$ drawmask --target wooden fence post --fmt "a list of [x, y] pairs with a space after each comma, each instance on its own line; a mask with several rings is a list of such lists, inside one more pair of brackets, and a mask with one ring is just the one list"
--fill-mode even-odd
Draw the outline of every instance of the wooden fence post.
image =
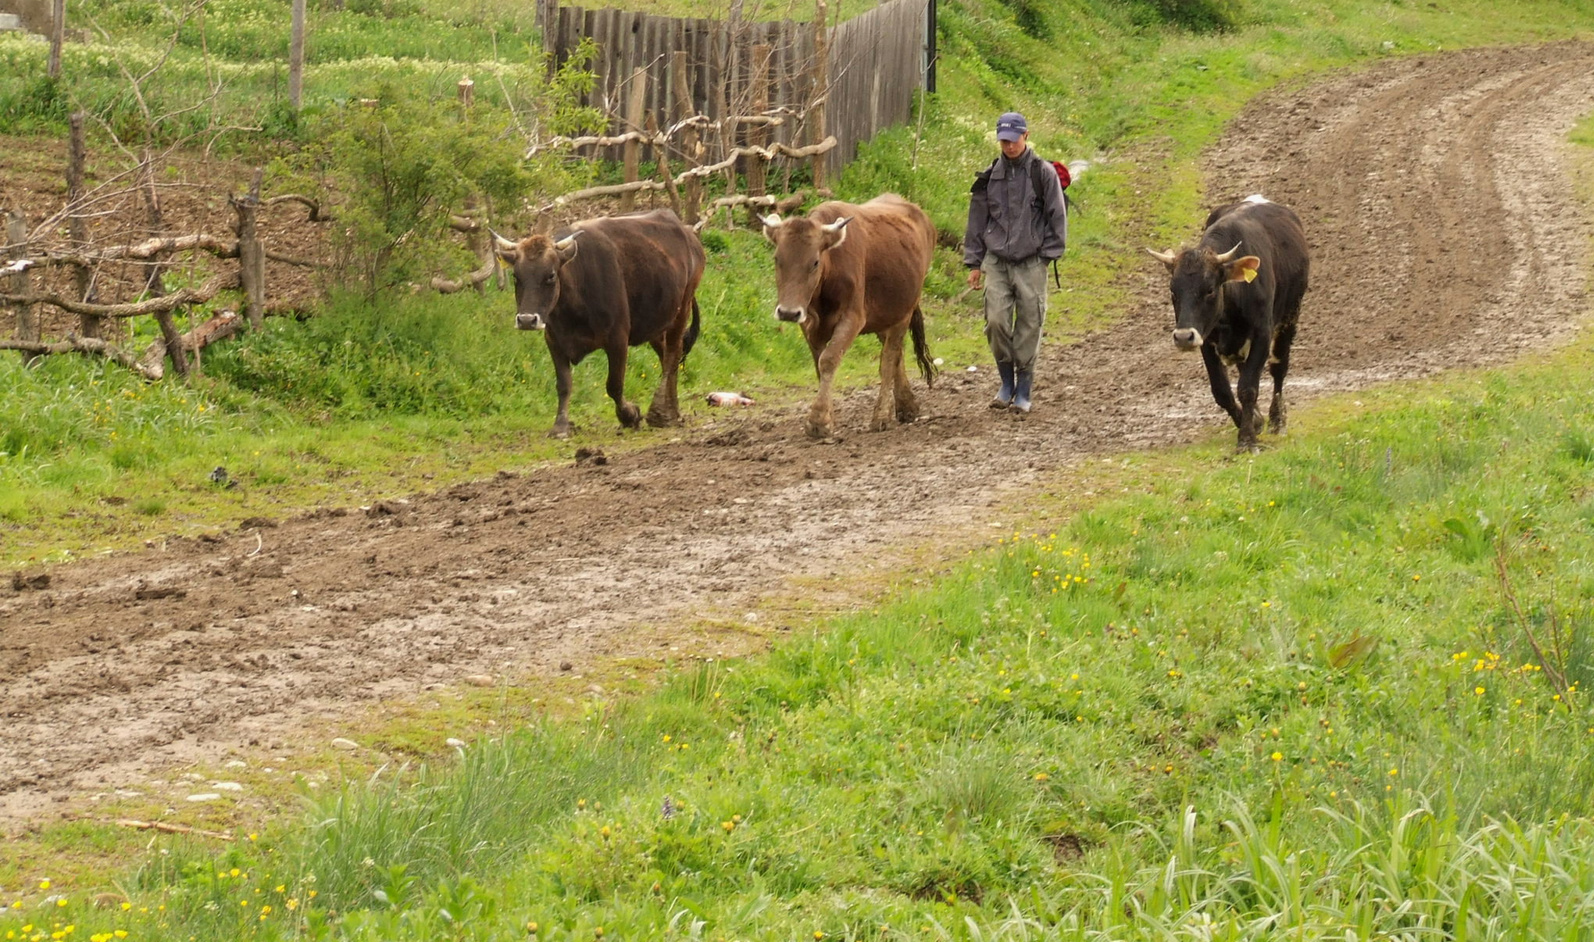
[[[630, 76], [622, 128], [622, 132], [641, 132], [644, 127], [644, 114], [648, 81], [648, 74], [646, 68], [637, 68]], [[640, 146], [636, 140], [629, 140], [623, 146], [624, 181], [629, 183], [638, 181], [639, 155]], [[625, 213], [635, 210], [635, 192], [626, 192], [620, 198], [620, 212]]]
[[264, 250], [257, 234], [257, 217], [260, 204], [259, 194], [263, 170], [256, 169], [250, 191], [242, 197], [228, 196], [236, 215], [234, 230], [238, 238], [240, 273], [240, 284], [245, 294], [245, 311], [251, 331], [262, 328], [265, 311], [265, 289]]
[[290, 105], [296, 113], [300, 110], [302, 102], [306, 18], [306, 0], [292, 0], [289, 73], [289, 91]]
[[[87, 224], [78, 204], [84, 194], [86, 151], [84, 132], [84, 112], [78, 111], [69, 115], [69, 161], [67, 171], [67, 201], [71, 211], [68, 220], [69, 237], [75, 251], [84, 252], [89, 242]], [[94, 273], [88, 264], [80, 263], [73, 265], [77, 299], [86, 302], [92, 301]], [[79, 319], [79, 334], [89, 338], [100, 338], [103, 330], [103, 319], [96, 315], [80, 314]]]
[[62, 53], [64, 42], [66, 15], [66, 7], [65, 0], [53, 0], [50, 45], [50, 49], [47, 62], [47, 76], [52, 79], [59, 79], [62, 69]]
[[[770, 76], [773, 46], [761, 43], [752, 46], [752, 55], [750, 85], [751, 99], [749, 113], [754, 116], [763, 116], [769, 109]], [[765, 196], [769, 160], [751, 155], [747, 160], [748, 195], [758, 197]], [[748, 145], [756, 147], [767, 147], [770, 139], [769, 125], [754, 123], [748, 134]]]
[[[688, 78], [688, 53], [684, 50], [673, 52], [671, 67], [671, 85], [674, 90], [674, 123], [679, 123], [693, 116], [692, 92]], [[687, 179], [684, 186], [683, 220], [689, 225], [694, 225], [698, 222], [702, 191], [701, 177], [694, 176]], [[699, 133], [696, 127], [687, 126], [681, 130], [681, 149], [687, 169], [695, 169], [700, 163]]]
[[[41, 341], [40, 325], [34, 305], [24, 302], [17, 305], [16, 338], [22, 341]], [[6, 240], [11, 246], [13, 255], [20, 258], [27, 254], [27, 230], [25, 217], [12, 211], [6, 217]], [[25, 270], [7, 276], [8, 292], [16, 294], [29, 294], [30, 279]], [[37, 355], [24, 350], [21, 355], [24, 365], [31, 363]]]
[[[814, 24], [814, 54], [810, 84], [812, 97], [809, 103], [807, 125], [810, 130], [810, 143], [819, 143], [825, 139], [826, 98], [829, 93], [829, 31], [827, 23], [828, 12], [826, 0], [816, 0]], [[825, 185], [828, 154], [820, 154], [812, 158], [811, 164], [813, 185], [817, 190]]]

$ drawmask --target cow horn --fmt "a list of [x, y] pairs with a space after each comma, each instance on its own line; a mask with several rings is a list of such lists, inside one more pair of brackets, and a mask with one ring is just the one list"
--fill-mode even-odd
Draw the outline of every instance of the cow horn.
[[1150, 255], [1171, 268], [1174, 264], [1176, 260], [1176, 255], [1172, 252], [1160, 252], [1148, 248], [1146, 250]]
[[1244, 241], [1237, 243], [1231, 250], [1216, 256], [1216, 260], [1220, 263], [1226, 263], [1232, 260], [1236, 253], [1240, 248]]
[[497, 247], [501, 250], [508, 251], [517, 248], [518, 243], [508, 239], [489, 227], [489, 231], [495, 239]]
[[778, 228], [782, 225], [782, 221], [778, 213], [774, 213], [760, 218], [765, 228], [772, 229]]
[[563, 251], [567, 251], [574, 246], [577, 238], [580, 235], [582, 230], [575, 230], [565, 238], [554, 243], [555, 250]]
[[830, 233], [835, 233], [841, 231], [850, 221], [852, 217], [841, 217], [835, 221], [822, 227], [825, 232]]

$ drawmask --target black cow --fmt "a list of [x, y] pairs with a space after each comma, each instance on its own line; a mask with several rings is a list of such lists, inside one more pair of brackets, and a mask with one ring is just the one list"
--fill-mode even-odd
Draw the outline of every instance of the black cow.
[[513, 269], [516, 285], [517, 329], [546, 330], [545, 338], [556, 373], [558, 412], [550, 436], [563, 438], [569, 435], [568, 403], [571, 391], [571, 367], [593, 351], [604, 350], [608, 359], [607, 393], [615, 402], [617, 418], [624, 427], [639, 428], [643, 417], [635, 405], [625, 400], [623, 387], [629, 347], [649, 343], [661, 359], [661, 378], [646, 418], [653, 427], [681, 424], [676, 388], [678, 367], [699, 336], [700, 316], [695, 293], [705, 270], [705, 255], [697, 235], [668, 209], [646, 213], [579, 221], [550, 237], [534, 235], [516, 242], [497, 236], [498, 254]]
[[[1237, 424], [1239, 450], [1256, 450], [1259, 431], [1256, 404], [1262, 368], [1269, 363], [1275, 387], [1267, 421], [1275, 435], [1285, 432], [1286, 408], [1282, 391], [1302, 299], [1308, 287], [1309, 254], [1301, 221], [1293, 210], [1257, 195], [1212, 210], [1196, 247], [1168, 253], [1150, 252], [1170, 269], [1172, 300], [1177, 321], [1172, 336], [1178, 350], [1201, 350], [1215, 400]], [[1237, 387], [1231, 390], [1227, 366], [1239, 366]]]

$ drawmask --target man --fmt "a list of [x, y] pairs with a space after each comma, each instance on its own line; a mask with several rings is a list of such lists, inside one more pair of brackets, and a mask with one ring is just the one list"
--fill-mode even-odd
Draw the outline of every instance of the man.
[[1054, 168], [1029, 148], [1027, 122], [1021, 113], [1009, 112], [999, 116], [996, 129], [1001, 156], [977, 176], [973, 186], [964, 241], [966, 266], [971, 269], [967, 283], [974, 288], [985, 282], [986, 334], [1002, 384], [990, 407], [1030, 412], [1032, 384], [1047, 303], [1046, 266], [1064, 253], [1067, 233], [1066, 208], [1061, 184]]

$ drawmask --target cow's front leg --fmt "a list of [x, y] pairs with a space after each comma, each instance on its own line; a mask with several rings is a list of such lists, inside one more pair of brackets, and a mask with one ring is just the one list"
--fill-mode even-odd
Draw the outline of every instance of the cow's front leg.
[[622, 339], [619, 343], [610, 343], [606, 349], [608, 368], [606, 388], [608, 394], [615, 404], [617, 419], [624, 427], [634, 429], [640, 428], [643, 420], [639, 408], [624, 398], [624, 382], [627, 363], [628, 346]]
[[1265, 337], [1261, 339], [1253, 338], [1248, 357], [1240, 368], [1236, 388], [1240, 410], [1237, 450], [1254, 452], [1258, 450], [1259, 418], [1257, 402], [1261, 377], [1269, 357], [1267, 341]]
[[[831, 399], [831, 392], [835, 373], [844, 354], [856, 338], [863, 324], [862, 314], [847, 313], [842, 315], [829, 339], [815, 355], [816, 369], [819, 379], [819, 390], [805, 423], [805, 431], [812, 439], [834, 438], [835, 430]], [[814, 342], [810, 339], [811, 349]]]
[[556, 389], [558, 402], [556, 418], [553, 426], [548, 433], [549, 437], [561, 439], [569, 438], [571, 429], [568, 414], [569, 402], [572, 390], [572, 370], [570, 360], [550, 345], [550, 355], [555, 369]]
[[893, 409], [898, 394], [896, 389], [898, 378], [902, 373], [903, 340], [908, 326], [904, 323], [880, 332], [882, 345], [879, 368], [880, 378], [880, 387], [870, 426], [872, 431], [884, 431], [892, 426]]
[[1241, 411], [1235, 400], [1228, 376], [1227, 368], [1212, 344], [1206, 342], [1200, 349], [1204, 364], [1208, 374], [1211, 391], [1217, 405], [1225, 411], [1238, 427], [1241, 421]]

